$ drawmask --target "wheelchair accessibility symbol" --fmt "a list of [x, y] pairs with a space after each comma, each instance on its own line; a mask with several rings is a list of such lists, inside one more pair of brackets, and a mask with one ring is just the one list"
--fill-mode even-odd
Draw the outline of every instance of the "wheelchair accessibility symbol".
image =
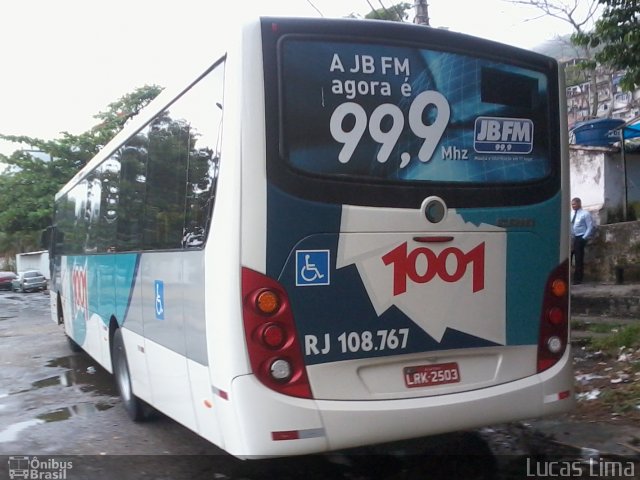
[[156, 319], [160, 320], [164, 320], [164, 285], [163, 281], [156, 280], [154, 283], [155, 291], [155, 309]]
[[296, 252], [296, 286], [321, 286], [330, 284], [330, 250], [300, 250]]

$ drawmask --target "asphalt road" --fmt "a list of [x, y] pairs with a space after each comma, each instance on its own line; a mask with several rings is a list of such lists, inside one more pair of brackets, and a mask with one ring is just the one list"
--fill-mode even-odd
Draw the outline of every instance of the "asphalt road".
[[151, 421], [137, 424], [130, 421], [117, 396], [112, 377], [86, 354], [71, 352], [61, 328], [50, 320], [48, 293], [22, 293], [0, 292], [0, 479], [21, 475], [25, 478], [89, 479], [93, 480], [110, 479], [279, 479], [331, 480], [336, 479], [392, 479], [489, 478], [506, 479], [527, 478], [526, 456], [540, 453], [548, 446], [557, 455], [546, 439], [517, 426], [498, 427], [352, 451], [285, 459], [241, 461], [230, 456], [169, 418], [159, 415]]

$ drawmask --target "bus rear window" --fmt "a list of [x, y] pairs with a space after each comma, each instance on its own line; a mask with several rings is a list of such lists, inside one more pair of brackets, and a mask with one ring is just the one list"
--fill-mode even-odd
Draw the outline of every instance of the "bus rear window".
[[281, 95], [281, 155], [292, 169], [309, 174], [378, 182], [426, 182], [511, 184], [536, 181], [548, 177], [552, 172], [548, 131], [549, 105], [548, 80], [544, 73], [476, 56], [414, 47], [321, 40], [295, 36], [284, 37], [279, 46]]

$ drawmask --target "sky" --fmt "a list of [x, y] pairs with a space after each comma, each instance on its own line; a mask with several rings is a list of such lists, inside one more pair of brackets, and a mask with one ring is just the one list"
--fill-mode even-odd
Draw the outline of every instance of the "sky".
[[[206, 55], [199, 54], [215, 47], [216, 37], [224, 31], [230, 20], [247, 13], [312, 16], [341, 17], [354, 13], [362, 15], [382, 5], [380, 0], [228, 0], [224, 1], [204, 0], [21, 0], [3, 2], [0, 21], [0, 134], [23, 135], [49, 140], [59, 138], [64, 130], [78, 135], [98, 123], [93, 116], [108, 109], [108, 104], [144, 85], [156, 84], [165, 87], [180, 87], [205, 66]], [[432, 27], [442, 27], [526, 48], [530, 48], [556, 36], [572, 32], [567, 23], [547, 17], [541, 18], [538, 10], [512, 4], [504, 0], [428, 0], [428, 10]], [[0, 153], [8, 155], [20, 145], [0, 141]], [[398, 2], [381, 0], [388, 7]]]

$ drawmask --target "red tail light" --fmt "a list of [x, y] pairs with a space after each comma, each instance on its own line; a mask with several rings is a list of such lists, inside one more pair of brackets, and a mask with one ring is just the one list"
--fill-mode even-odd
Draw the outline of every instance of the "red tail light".
[[545, 288], [540, 326], [540, 332], [538, 344], [537, 367], [538, 373], [548, 369], [561, 359], [567, 347], [569, 326], [569, 290], [568, 286], [569, 270], [569, 264], [565, 261], [554, 270], [548, 279]]
[[242, 268], [243, 319], [248, 352], [252, 369], [257, 378], [268, 387], [280, 393], [296, 397], [313, 398], [297, 336], [292, 312], [288, 297], [284, 289], [277, 281], [250, 269]]

